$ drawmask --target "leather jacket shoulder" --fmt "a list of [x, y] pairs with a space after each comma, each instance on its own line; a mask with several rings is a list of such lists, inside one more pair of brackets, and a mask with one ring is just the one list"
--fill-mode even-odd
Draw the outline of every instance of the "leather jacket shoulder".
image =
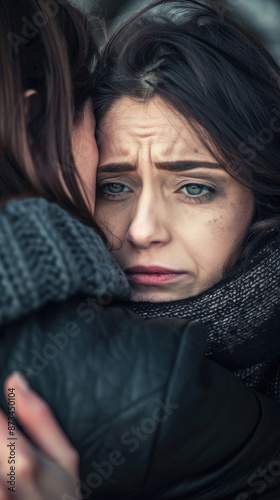
[[[0, 346], [2, 387], [5, 376], [13, 370], [21, 371], [35, 390], [48, 402], [62, 427], [80, 454], [81, 489], [85, 499], [144, 498], [218, 500], [270, 499], [279, 497], [280, 483], [279, 465], [280, 409], [278, 404], [250, 389], [219, 365], [203, 356], [206, 334], [205, 329], [197, 323], [189, 324], [183, 320], [161, 319], [145, 320], [124, 308], [106, 307], [91, 297], [80, 295], [61, 303], [51, 303], [21, 319], [1, 327]], [[1, 406], [5, 407], [4, 397], [1, 392]]]

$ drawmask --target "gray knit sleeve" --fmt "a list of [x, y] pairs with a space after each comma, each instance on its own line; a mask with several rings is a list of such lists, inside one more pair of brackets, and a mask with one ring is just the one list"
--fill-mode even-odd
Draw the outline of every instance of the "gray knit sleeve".
[[78, 293], [83, 293], [94, 296], [108, 295], [112, 298], [128, 296], [129, 286], [124, 274], [109, 253], [100, 237], [90, 228], [82, 224], [57, 205], [40, 198], [28, 198], [23, 200], [14, 200], [1, 207], [0, 212], [0, 323], [12, 320], [41, 307], [49, 301], [62, 301]]

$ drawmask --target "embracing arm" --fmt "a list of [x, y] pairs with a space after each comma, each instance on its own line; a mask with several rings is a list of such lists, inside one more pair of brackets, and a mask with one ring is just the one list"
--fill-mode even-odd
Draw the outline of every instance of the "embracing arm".
[[7, 370], [19, 369], [29, 376], [29, 382], [50, 405], [60, 424], [81, 456], [80, 473], [83, 494], [87, 499], [118, 498], [184, 498], [204, 500], [247, 500], [259, 497], [262, 488], [265, 495], [279, 487], [280, 478], [274, 471], [279, 459], [280, 424], [280, 406], [269, 399], [249, 389], [223, 368], [203, 356], [206, 332], [198, 325], [188, 325], [182, 320], [143, 320], [126, 310], [110, 308], [91, 317], [85, 314], [85, 301], [76, 299], [70, 303], [40, 312], [33, 320], [14, 327], [7, 337], [12, 346], [5, 361]]

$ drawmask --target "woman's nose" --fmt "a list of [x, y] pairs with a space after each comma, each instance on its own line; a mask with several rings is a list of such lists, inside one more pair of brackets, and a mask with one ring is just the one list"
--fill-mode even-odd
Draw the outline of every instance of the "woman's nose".
[[158, 200], [148, 194], [142, 193], [138, 199], [131, 214], [131, 222], [127, 234], [127, 239], [130, 244], [139, 248], [148, 248], [153, 245], [167, 244], [170, 239], [170, 234], [167, 214], [162, 203]]

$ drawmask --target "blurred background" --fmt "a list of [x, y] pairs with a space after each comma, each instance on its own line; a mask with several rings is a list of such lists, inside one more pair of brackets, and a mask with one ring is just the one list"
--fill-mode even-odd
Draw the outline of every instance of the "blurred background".
[[[225, 8], [234, 15], [238, 15], [242, 17], [245, 23], [259, 33], [265, 41], [272, 54], [280, 61], [280, 0], [223, 0]], [[140, 9], [151, 2], [151, 0], [84, 0], [89, 7], [93, 6], [97, 6], [99, 14], [101, 14], [107, 25], [109, 30], [112, 30], [126, 18], [134, 12]], [[80, 0], [76, 0], [78, 4]]]

